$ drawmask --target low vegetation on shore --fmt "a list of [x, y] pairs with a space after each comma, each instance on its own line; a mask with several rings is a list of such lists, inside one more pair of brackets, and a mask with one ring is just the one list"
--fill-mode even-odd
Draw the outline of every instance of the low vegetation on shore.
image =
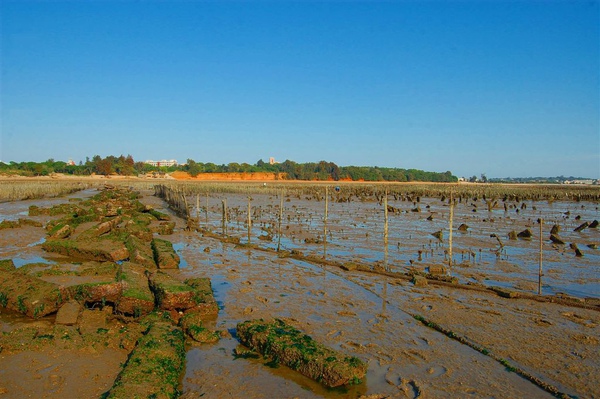
[[415, 169], [389, 168], [373, 166], [339, 166], [332, 162], [322, 161], [318, 162], [298, 163], [290, 160], [280, 163], [266, 163], [260, 159], [253, 165], [246, 163], [233, 163], [218, 165], [211, 163], [196, 162], [192, 159], [188, 159], [185, 164], [177, 164], [170, 166], [154, 166], [148, 163], [135, 161], [131, 155], [117, 157], [112, 155], [103, 158], [96, 154], [91, 160], [88, 156], [85, 162], [81, 161], [79, 163], [58, 161], [50, 159], [44, 162], [14, 162], [6, 163], [0, 162], [0, 173], [7, 175], [38, 176], [46, 176], [56, 173], [79, 176], [85, 176], [93, 174], [108, 176], [113, 175], [130, 176], [144, 174], [163, 174], [178, 171], [187, 172], [193, 177], [203, 173], [274, 173], [288, 180], [304, 180], [337, 181], [341, 180], [358, 181], [396, 181], [401, 182], [418, 181], [441, 182], [455, 182], [459, 180], [450, 171], [442, 172], [431, 172]]

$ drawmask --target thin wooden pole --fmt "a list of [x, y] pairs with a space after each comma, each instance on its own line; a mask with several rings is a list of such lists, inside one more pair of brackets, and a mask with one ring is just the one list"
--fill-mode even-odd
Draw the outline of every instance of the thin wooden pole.
[[208, 219], [209, 203], [209, 194], [207, 190], [206, 195], [206, 229], [208, 232], [209, 228], [208, 223], [209, 223]]
[[327, 253], [327, 232], [328, 210], [328, 186], [326, 186], [325, 189], [325, 207], [324, 214], [323, 235], [323, 258], [326, 259]]
[[386, 187], [385, 191], [384, 200], [384, 267], [387, 271], [388, 269], [388, 226], [389, 228], [388, 221], [388, 190]]
[[278, 221], [278, 241], [277, 252], [281, 251], [280, 250], [281, 244], [281, 229], [283, 214], [283, 202], [284, 192], [282, 188], [280, 196], [280, 205]]
[[543, 272], [542, 274], [543, 258], [543, 219], [540, 219], [539, 250], [539, 263], [538, 284], [538, 295], [542, 295], [542, 278]]
[[223, 199], [222, 202], [222, 233], [225, 237], [227, 234], [227, 204], [226, 199]]
[[248, 244], [250, 244], [251, 240], [251, 228], [252, 224], [251, 211], [251, 198], [249, 195], [248, 200], [248, 217], [247, 221], [248, 229], [247, 235], [248, 233]]
[[324, 220], [326, 224], [328, 217], [328, 186], [326, 186], [325, 189], [325, 209]]
[[189, 221], [190, 215], [190, 210], [188, 204], [187, 199], [184, 192], [182, 190], [181, 195], [181, 196], [183, 200], [182, 205], [184, 209], [182, 209], [183, 212], [187, 220], [188, 219]]
[[384, 242], [387, 246], [388, 238], [388, 197], [388, 192], [386, 187], [385, 191], [384, 200]]
[[453, 236], [453, 215], [454, 205], [453, 192], [451, 189], [450, 196], [450, 205], [449, 226], [449, 247], [448, 251], [449, 257], [449, 267], [452, 267], [453, 261], [453, 240], [452, 242]]
[[200, 203], [199, 194], [197, 194], [196, 199], [196, 209], [197, 225], [198, 230], [200, 227]]

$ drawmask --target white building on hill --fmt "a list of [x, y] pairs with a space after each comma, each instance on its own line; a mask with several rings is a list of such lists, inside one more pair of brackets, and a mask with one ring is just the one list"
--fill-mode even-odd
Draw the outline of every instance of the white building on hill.
[[157, 167], [161, 167], [163, 166], [168, 167], [178, 165], [178, 164], [177, 160], [173, 160], [175, 159], [171, 160], [159, 160], [161, 161], [146, 160], [145, 163]]

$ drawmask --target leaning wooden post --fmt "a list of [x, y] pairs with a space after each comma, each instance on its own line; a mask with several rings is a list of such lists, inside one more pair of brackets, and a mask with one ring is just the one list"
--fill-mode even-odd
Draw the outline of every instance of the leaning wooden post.
[[452, 249], [453, 241], [452, 243], [453, 235], [453, 214], [454, 204], [453, 193], [451, 189], [450, 196], [450, 205], [449, 226], [449, 246], [448, 250], [449, 258], [449, 267], [452, 267], [453, 247]]
[[248, 244], [252, 243], [251, 242], [251, 228], [252, 224], [251, 213], [251, 198], [249, 195], [248, 200], [248, 210], [247, 223], [248, 231], [247, 229], [248, 239]]
[[543, 272], [542, 274], [543, 258], [543, 219], [540, 219], [540, 225], [539, 252], [539, 263], [538, 284], [538, 295], [542, 295], [542, 278]]
[[184, 192], [182, 190], [181, 194], [183, 201], [182, 205], [184, 206], [183, 213], [184, 213], [187, 220], [189, 223], [189, 219], [191, 216], [189, 206]]

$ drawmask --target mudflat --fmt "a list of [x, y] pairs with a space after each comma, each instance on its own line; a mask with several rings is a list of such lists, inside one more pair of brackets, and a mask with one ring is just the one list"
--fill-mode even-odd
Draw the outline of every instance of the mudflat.
[[[198, 229], [189, 230], [189, 222], [175, 216], [151, 190], [141, 189], [140, 204], [169, 216], [175, 226], [161, 235], [156, 228], [151, 238], [169, 240], [180, 260], [179, 267], [161, 270], [182, 284], [190, 279], [209, 278], [218, 308], [218, 317], [205, 320], [202, 328], [216, 332], [205, 344], [186, 338], [185, 368], [177, 384], [182, 397], [297, 397], [301, 398], [414, 397], [597, 397], [600, 393], [594, 377], [600, 373], [600, 315], [598, 305], [599, 230], [592, 228], [574, 231], [582, 223], [599, 219], [597, 201], [508, 200], [489, 210], [484, 199], [464, 199], [453, 206], [453, 263], [448, 263], [448, 229], [450, 210], [447, 200], [430, 197], [388, 197], [388, 239], [383, 236], [384, 214], [382, 198], [350, 196], [343, 185], [338, 195], [331, 185], [326, 219], [323, 186], [316, 187], [321, 196], [257, 188], [253, 193], [210, 191], [187, 196]], [[7, 398], [38, 397], [64, 397], [97, 398], [110, 391], [144, 331], [141, 315], [124, 315], [110, 305], [84, 305], [76, 325], [57, 324], [55, 312], [35, 319], [1, 307], [0, 393]], [[279, 319], [334, 350], [367, 363], [367, 375], [361, 382], [332, 390], [270, 359], [235, 356], [241, 345], [234, 332], [238, 322]], [[37, 222], [0, 230], [0, 259], [11, 259], [18, 269], [61, 287], [102, 282], [102, 275], [65, 273], [65, 269], [80, 270], [82, 262], [61, 253], [43, 251], [42, 247], [48, 238], [47, 225], [58, 218], [47, 213], [29, 217], [29, 207], [71, 203], [96, 194], [96, 189], [72, 194], [67, 198], [29, 200], [2, 204], [0, 213], [4, 220], [28, 219]], [[543, 267], [542, 296], [537, 298], [540, 218], [544, 220], [542, 231]], [[559, 225], [564, 245], [553, 243], [549, 238], [552, 225]], [[510, 239], [509, 233], [531, 229], [532, 239]], [[80, 224], [73, 232], [74, 236], [93, 226]], [[576, 244], [585, 256], [577, 256], [569, 244]], [[424, 278], [425, 284], [415, 284], [415, 275]], [[172, 317], [172, 326], [178, 326], [176, 309]], [[248, 205], [253, 223], [248, 230]], [[223, 229], [224, 199], [227, 233]], [[469, 225], [464, 233], [457, 230], [461, 224]], [[431, 234], [442, 230], [442, 240]]]

